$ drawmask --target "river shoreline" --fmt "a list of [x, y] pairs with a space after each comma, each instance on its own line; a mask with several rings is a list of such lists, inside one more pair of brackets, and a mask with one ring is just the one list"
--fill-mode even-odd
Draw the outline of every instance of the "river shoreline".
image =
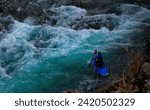
[[150, 93], [150, 68], [149, 70], [150, 64], [150, 56], [149, 52], [150, 48], [149, 39], [147, 40], [146, 38], [145, 46], [145, 50], [143, 52], [139, 53], [138, 52], [133, 54], [131, 60], [130, 66], [126, 75], [122, 76], [119, 81], [115, 82], [114, 84], [102, 89], [98, 89], [94, 91], [100, 93]]

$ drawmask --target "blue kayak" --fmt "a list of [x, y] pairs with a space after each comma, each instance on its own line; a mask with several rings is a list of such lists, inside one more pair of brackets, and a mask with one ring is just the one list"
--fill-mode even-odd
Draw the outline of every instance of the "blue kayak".
[[[109, 75], [108, 74], [108, 73], [106, 65], [103, 61], [102, 56], [100, 54], [96, 53], [93, 58], [93, 59], [92, 63], [94, 68], [97, 73], [103, 76]], [[97, 65], [96, 60], [99, 59], [99, 66], [95, 66]]]
[[97, 73], [103, 76], [109, 75], [108, 74], [107, 69], [105, 63], [104, 66], [100, 68], [99, 68], [95, 66], [94, 67]]

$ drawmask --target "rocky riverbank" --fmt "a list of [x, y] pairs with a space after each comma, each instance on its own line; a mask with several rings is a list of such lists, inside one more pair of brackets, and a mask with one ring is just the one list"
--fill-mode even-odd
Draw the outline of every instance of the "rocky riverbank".
[[98, 89], [94, 90], [94, 92], [107, 93], [150, 93], [150, 41], [148, 40], [146, 40], [145, 44], [145, 48], [144, 52], [140, 53], [137, 53], [137, 52], [131, 55], [131, 60], [129, 68], [127, 72], [128, 73], [123, 74], [123, 75], [120, 79], [120, 80], [111, 85], [107, 87], [102, 89]]
[[36, 24], [47, 23], [52, 25], [54, 21], [52, 21], [50, 16], [51, 16], [56, 13], [52, 11], [51, 8], [54, 7], [59, 7], [62, 5], [66, 5], [64, 6], [70, 5], [75, 6], [86, 9], [87, 10], [87, 14], [90, 15], [114, 13], [120, 14], [119, 13], [116, 8], [120, 3], [129, 3], [141, 5], [147, 8], [149, 8], [149, 0], [131, 0], [133, 1], [127, 0], [1, 0], [0, 3], [0, 13], [5, 16], [9, 15], [13, 16], [16, 20], [23, 21], [27, 19], [29, 16], [32, 20], [33, 18], [36, 22]]

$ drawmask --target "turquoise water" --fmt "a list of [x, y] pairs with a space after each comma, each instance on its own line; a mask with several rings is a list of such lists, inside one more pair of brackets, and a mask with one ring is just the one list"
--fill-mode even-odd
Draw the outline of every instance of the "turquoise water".
[[61, 27], [53, 27], [45, 25], [39, 25], [35, 26], [24, 23], [21, 23], [17, 21], [13, 24], [11, 31], [6, 34], [4, 38], [0, 42], [0, 62], [1, 66], [0, 71], [0, 92], [64, 92], [62, 91], [73, 89], [81, 90], [89, 88], [95, 85], [98, 81], [93, 77], [95, 73], [92, 68], [88, 68], [88, 64], [91, 58], [93, 50], [96, 49], [102, 51], [105, 62], [108, 64], [111, 62], [109, 56], [109, 50], [115, 49], [121, 46], [126, 46], [130, 45], [130, 38], [139, 28], [140, 22], [130, 22], [133, 20], [127, 19], [125, 23], [123, 17], [124, 16], [120, 16], [120, 24], [115, 30], [111, 31], [104, 27], [98, 30], [89, 29], [75, 30], [69, 28]]
[[[65, 90], [72, 89], [79, 89], [80, 84], [86, 79], [93, 80], [93, 75], [96, 73], [91, 69], [87, 68], [88, 63], [92, 55], [93, 49], [99, 49], [105, 54], [103, 55], [107, 54], [107, 49], [110, 48], [113, 43], [117, 43], [114, 39], [121, 39], [118, 33], [112, 32], [105, 28], [98, 30], [80, 30], [78, 31], [61, 27], [57, 28], [52, 27], [48, 26], [30, 26], [26, 24], [22, 23], [16, 22], [11, 33], [8, 33], [7, 37], [1, 41], [0, 46], [2, 48], [1, 53], [1, 66], [5, 68], [6, 72], [9, 76], [3, 77], [1, 81], [0, 90], [2, 92], [61, 92]], [[115, 34], [114, 38], [111, 34]]]

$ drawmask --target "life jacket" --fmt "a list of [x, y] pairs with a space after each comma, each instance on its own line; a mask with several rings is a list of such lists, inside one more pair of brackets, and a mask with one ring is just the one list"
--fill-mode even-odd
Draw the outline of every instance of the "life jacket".
[[96, 67], [102, 68], [104, 65], [103, 59], [100, 52], [97, 52], [95, 55], [94, 59]]

